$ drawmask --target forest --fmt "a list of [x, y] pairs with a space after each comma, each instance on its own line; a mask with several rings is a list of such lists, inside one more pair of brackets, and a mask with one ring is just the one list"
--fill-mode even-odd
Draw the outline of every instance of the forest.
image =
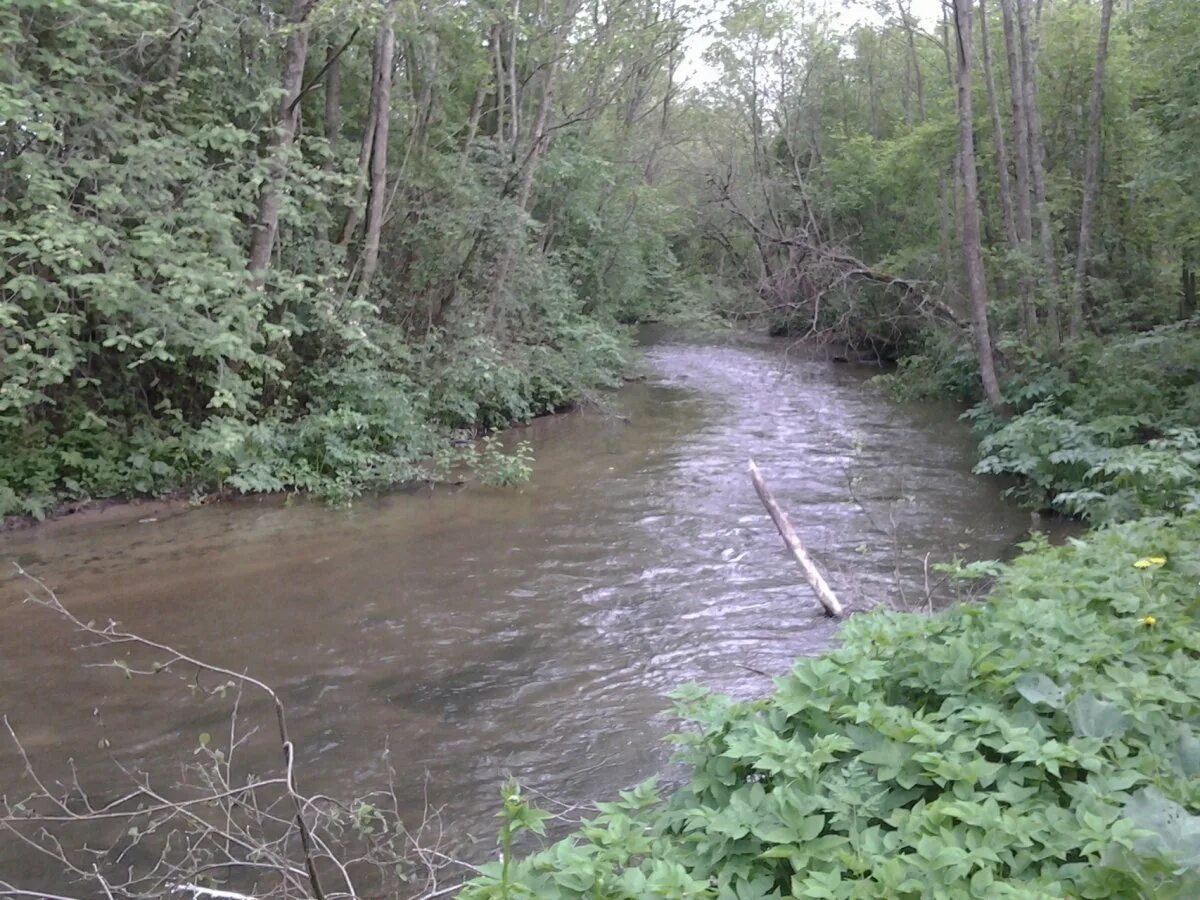
[[[1186, 0], [1128, 4], [1007, 0], [943, 7], [940, 22], [921, 22], [902, 0], [861, 4], [737, 2], [715, 13], [675, 1], [432, 5], [314, 0], [283, 6], [244, 3], [21, 0], [0, 10], [3, 278], [0, 282], [0, 514], [33, 517], [98, 498], [167, 493], [306, 491], [345, 503], [365, 489], [432, 476], [468, 455], [464, 439], [584, 400], [619, 380], [630, 350], [630, 324], [660, 320], [767, 328], [899, 363], [897, 392], [976, 401], [987, 472], [1018, 473], [1035, 501], [1092, 518], [1125, 518], [1143, 507], [1185, 507], [1197, 482], [1196, 208], [1198, 203], [1196, 13]], [[706, 32], [698, 82], [688, 40]]]
[[[528, 476], [530, 457], [493, 439], [502, 428], [603, 398], [630, 371], [639, 324], [764, 331], [882, 367], [874, 384], [899, 399], [958, 402], [979, 441], [979, 474], [1001, 476], [1020, 503], [1097, 527], [1059, 549], [1034, 538], [1016, 563], [959, 569], [959, 578], [996, 580], [992, 599], [935, 616], [874, 614], [850, 620], [835, 651], [800, 662], [769, 699], [737, 704], [692, 687], [679, 692], [691, 781], [664, 803], [650, 783], [606, 804], [574, 834], [530, 857], [513, 851], [547, 820], [513, 785], [503, 793], [501, 861], [478, 868], [463, 897], [1194, 897], [1200, 889], [1200, 688], [1194, 673], [1200, 526], [1200, 6], [1189, 0], [901, 0], [472, 0], [10, 0], [0, 6], [0, 518], [35, 521], [109, 498], [303, 492], [343, 505], [372, 490], [439, 478], [461, 465], [500, 486]], [[306, 841], [307, 876], [286, 875], [275, 889], [325, 897]]]

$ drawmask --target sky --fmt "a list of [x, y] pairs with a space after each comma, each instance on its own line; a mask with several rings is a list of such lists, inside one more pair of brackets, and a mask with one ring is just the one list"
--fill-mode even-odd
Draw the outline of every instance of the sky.
[[[729, 0], [716, 0], [714, 10], [704, 17], [691, 37], [687, 41], [683, 63], [679, 71], [691, 87], [696, 87], [711, 83], [717, 76], [717, 72], [703, 60], [704, 53], [711, 42], [711, 29], [717, 25], [729, 4]], [[841, 16], [846, 24], [856, 21], [879, 21], [879, 17], [865, 8], [869, 0], [829, 0], [832, 7], [842, 6]], [[941, 15], [942, 0], [910, 0], [911, 10], [924, 28], [931, 30]]]

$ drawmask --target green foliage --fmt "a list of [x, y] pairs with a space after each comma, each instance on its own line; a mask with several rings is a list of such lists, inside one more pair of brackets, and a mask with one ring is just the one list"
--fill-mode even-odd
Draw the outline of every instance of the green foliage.
[[1006, 384], [1006, 398], [1020, 412], [1007, 423], [987, 414], [982, 407], [972, 413], [985, 435], [979, 472], [1020, 478], [1010, 492], [1024, 501], [1104, 523], [1160, 513], [1192, 510], [1200, 500], [1200, 401], [1196, 395], [1200, 369], [1200, 341], [1194, 319], [1102, 344], [1091, 342], [1072, 347], [1057, 367], [1035, 362]]
[[494, 897], [709, 897], [733, 900], [774, 897], [1192, 897], [1200, 886], [1200, 737], [1193, 726], [1200, 716], [1194, 659], [1200, 648], [1196, 581], [1200, 574], [1200, 516], [1127, 523], [1062, 548], [1043, 547], [1002, 568], [995, 596], [981, 605], [962, 605], [936, 617], [878, 611], [852, 618], [843, 629], [840, 649], [797, 663], [768, 699], [738, 703], [693, 686], [679, 691], [680, 710], [695, 727], [677, 738], [692, 772], [688, 782], [666, 802], [659, 801], [651, 782], [604, 805], [574, 835], [524, 859], [491, 866], [460, 895], [469, 900]]
[[[455, 441], [569, 406], [595, 389], [616, 385], [630, 353], [628, 335], [618, 320], [636, 320], [676, 301], [667, 289], [677, 269], [665, 236], [673, 207], [634, 171], [616, 165], [611, 137], [597, 124], [589, 140], [564, 131], [533, 181], [529, 210], [516, 197], [515, 149], [491, 122], [473, 123], [475, 141], [465, 141], [472, 96], [492, 67], [481, 40], [496, 16], [486, 5], [405, 10], [398, 20], [407, 67], [394, 86], [390, 221], [381, 238], [381, 269], [368, 292], [357, 291], [361, 237], [336, 240], [362, 195], [358, 137], [366, 127], [378, 4], [320, 3], [312, 15], [301, 135], [286, 153], [286, 178], [277, 179], [270, 154], [288, 26], [273, 4], [234, 3], [185, 9], [164, 0], [87, 3], [70, 0], [28, 0], [0, 7], [0, 514], [43, 516], [64, 502], [176, 491], [311, 491], [344, 503], [366, 490], [443, 470]], [[281, 227], [270, 266], [255, 276], [246, 267], [261, 187], [278, 180]], [[319, 48], [342, 44], [340, 133], [326, 133]], [[513, 483], [527, 474], [528, 458], [487, 452], [473, 457], [486, 481]], [[536, 71], [552, 45], [542, 36], [520, 42], [521, 66]], [[439, 112], [423, 125], [406, 111], [420, 102]], [[562, 100], [574, 90], [572, 66], [563, 66]], [[641, 53], [656, 34], [621, 51]]]
[[950, 399], [961, 403], [979, 399], [979, 372], [977, 359], [969, 346], [958, 336], [946, 331], [937, 330], [923, 335], [918, 343], [909, 346], [899, 360], [895, 372], [879, 376], [874, 381], [884, 387], [896, 399], [909, 401]]

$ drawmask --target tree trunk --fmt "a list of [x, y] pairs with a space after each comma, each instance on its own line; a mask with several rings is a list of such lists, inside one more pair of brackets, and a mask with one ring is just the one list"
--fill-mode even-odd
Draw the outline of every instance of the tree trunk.
[[332, 38], [328, 44], [327, 53], [324, 98], [324, 134], [332, 150], [340, 139], [342, 122], [341, 99], [341, 77], [340, 50]]
[[927, 115], [922, 72], [916, 46], [914, 21], [911, 12], [911, 0], [907, 7], [900, 1], [902, 0], [897, 0], [897, 7], [899, 11], [905, 28], [909, 63], [914, 74], [915, 85], [918, 104], [918, 124], [923, 123]]
[[[1014, 226], [1017, 239], [1017, 247], [1023, 270], [1031, 261], [1032, 227], [1031, 184], [1028, 125], [1019, 48], [1016, 33], [1016, 17], [1012, 0], [1000, 0], [1012, 107], [1015, 180]], [[1019, 290], [1024, 328], [1027, 334], [1035, 333], [1037, 326], [1037, 315], [1033, 300], [1033, 284], [1028, 272], [1022, 271], [1019, 281]]]
[[1013, 214], [1011, 186], [1008, 168], [1008, 160], [1003, 123], [999, 108], [998, 96], [996, 91], [988, 28], [986, 0], [979, 0], [979, 5], [981, 24], [981, 48], [989, 110], [993, 131], [993, 140], [999, 186], [999, 195], [1003, 224], [1010, 247], [1015, 251], [1019, 249], [1019, 241]]
[[380, 28], [380, 38], [377, 44], [379, 59], [374, 67], [375, 79], [372, 85], [372, 116], [375, 126], [370, 165], [369, 201], [365, 225], [365, 235], [362, 258], [363, 264], [357, 292], [360, 297], [366, 294], [377, 267], [386, 196], [388, 147], [390, 123], [391, 89], [395, 39], [394, 32], [394, 4], [388, 2]]
[[754, 461], [749, 460], [748, 469], [757, 494], [770, 516], [790, 552], [800, 565], [805, 576], [827, 616], [840, 617], [845, 614], [842, 605], [805, 549], [799, 537], [786, 514], [770, 493]]
[[468, 158], [477, 133], [484, 102], [487, 95], [487, 83], [481, 80], [476, 89], [468, 117], [467, 127], [461, 151], [464, 159]]
[[1084, 310], [1084, 298], [1091, 237], [1092, 221], [1098, 194], [1101, 159], [1101, 133], [1104, 80], [1113, 5], [1113, 0], [1103, 0], [1096, 63], [1089, 101], [1089, 132], [1086, 156], [1077, 250], [1068, 331], [1071, 338], [1077, 338], [1083, 330]]
[[[528, 148], [518, 170], [516, 198], [518, 207], [523, 211], [527, 209], [538, 164], [550, 141], [550, 112], [555, 91], [562, 46], [578, 13], [582, 0], [568, 0], [560, 25], [553, 31], [549, 52], [550, 61], [543, 70], [542, 89], [536, 114], [530, 133]], [[522, 239], [521, 234], [508, 237], [495, 271], [492, 293], [492, 309], [496, 308], [499, 297], [503, 294], [513, 267], [517, 244]], [[515, 132], [514, 145], [519, 138], [519, 132]], [[518, 0], [514, 4], [514, 12], [519, 4]]]
[[1061, 338], [1059, 319], [1059, 273], [1054, 244], [1053, 229], [1046, 195], [1045, 174], [1045, 145], [1037, 100], [1036, 77], [1037, 42], [1030, 19], [1030, 0], [1017, 0], [1019, 33], [1022, 51], [1021, 56], [1022, 83], [1029, 137], [1030, 161], [1035, 210], [1038, 221], [1042, 256], [1042, 287], [1046, 302], [1046, 332], [1051, 346], [1057, 346]]
[[957, 86], [960, 134], [960, 170], [963, 189], [962, 244], [982, 383], [988, 403], [998, 410], [1004, 403], [996, 375], [988, 319], [988, 300], [980, 237], [977, 178], [973, 128], [972, 87], [972, 16], [974, 0], [955, 0], [954, 8], [958, 50], [958, 71]]
[[506, 140], [505, 121], [507, 105], [506, 96], [506, 84], [501, 50], [502, 34], [501, 26], [497, 23], [492, 25], [489, 31], [489, 44], [495, 92], [494, 120], [490, 134], [502, 145]]
[[1180, 312], [1181, 318], [1189, 318], [1197, 311], [1197, 275], [1186, 261], [1182, 264], [1181, 281], [1181, 293]]
[[361, 140], [357, 166], [359, 178], [347, 208], [339, 243], [343, 247], [348, 246], [356, 231], [361, 218], [364, 195], [369, 176], [377, 128], [377, 107], [374, 101], [374, 88], [379, 78], [378, 65], [381, 58], [381, 43], [383, 36], [383, 28], [377, 33], [374, 43], [372, 57], [372, 93], [368, 103], [368, 113]]
[[[289, 21], [293, 27], [286, 43], [284, 68], [281, 83], [283, 93], [275, 128], [268, 144], [268, 174], [261, 187], [255, 224], [249, 252], [248, 269], [255, 273], [261, 273], [269, 267], [278, 229], [282, 187], [287, 175], [287, 152], [295, 139], [299, 123], [300, 107], [297, 101], [301, 92], [308, 47], [308, 29], [304, 23], [318, 0], [293, 0]], [[261, 275], [255, 279], [261, 283]]]
[[[339, 49], [336, 41], [330, 38], [326, 54], [324, 92], [324, 133], [328, 146], [328, 155], [322, 167], [325, 172], [333, 172], [335, 168], [335, 155], [340, 140], [342, 119], [341, 102], [341, 71]], [[329, 221], [323, 218], [318, 223], [318, 239], [323, 244], [329, 243]]]

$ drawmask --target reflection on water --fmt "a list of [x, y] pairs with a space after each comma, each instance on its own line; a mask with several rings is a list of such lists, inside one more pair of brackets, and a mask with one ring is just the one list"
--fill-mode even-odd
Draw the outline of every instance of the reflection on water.
[[[863, 384], [864, 373], [827, 363], [790, 357], [773, 342], [732, 345], [661, 344], [646, 351], [647, 379], [612, 398], [613, 415], [594, 410], [541, 420], [515, 435], [535, 446], [535, 478], [520, 491], [449, 487], [394, 494], [341, 510], [272, 500], [221, 504], [145, 523], [63, 526], [6, 537], [0, 552], [46, 579], [82, 618], [118, 617], [129, 628], [272, 683], [287, 704], [307, 789], [346, 795], [380, 786], [386, 747], [414, 816], [428, 803], [441, 808], [450, 833], [491, 835], [498, 785], [507, 773], [568, 803], [609, 794], [662, 768], [669, 753], [657, 739], [670, 730], [668, 691], [692, 679], [741, 696], [763, 691], [769, 683], [746, 668], [782, 673], [794, 657], [828, 645], [837, 626], [823, 618], [754, 494], [744, 466], [751, 455], [849, 607], [924, 601], [924, 561], [997, 556], [1024, 532], [1028, 518], [1001, 502], [995, 485], [971, 475], [972, 443], [949, 409], [895, 405]], [[101, 728], [132, 762], [155, 769], [191, 752], [199, 733], [222, 729], [229, 705], [194, 701], [176, 678], [129, 682], [111, 670], [85, 669], [77, 638], [46, 613], [20, 604], [24, 586], [8, 576], [0, 585], [0, 705], [40, 764], [61, 770], [73, 756], [85, 782], [104, 785], [111, 769], [95, 750]], [[0, 871], [37, 879], [37, 864], [0, 845]], [[243, 750], [261, 771], [275, 764], [278, 748], [265, 739]], [[0, 749], [0, 786], [20, 783], [17, 756], [7, 746]]]

